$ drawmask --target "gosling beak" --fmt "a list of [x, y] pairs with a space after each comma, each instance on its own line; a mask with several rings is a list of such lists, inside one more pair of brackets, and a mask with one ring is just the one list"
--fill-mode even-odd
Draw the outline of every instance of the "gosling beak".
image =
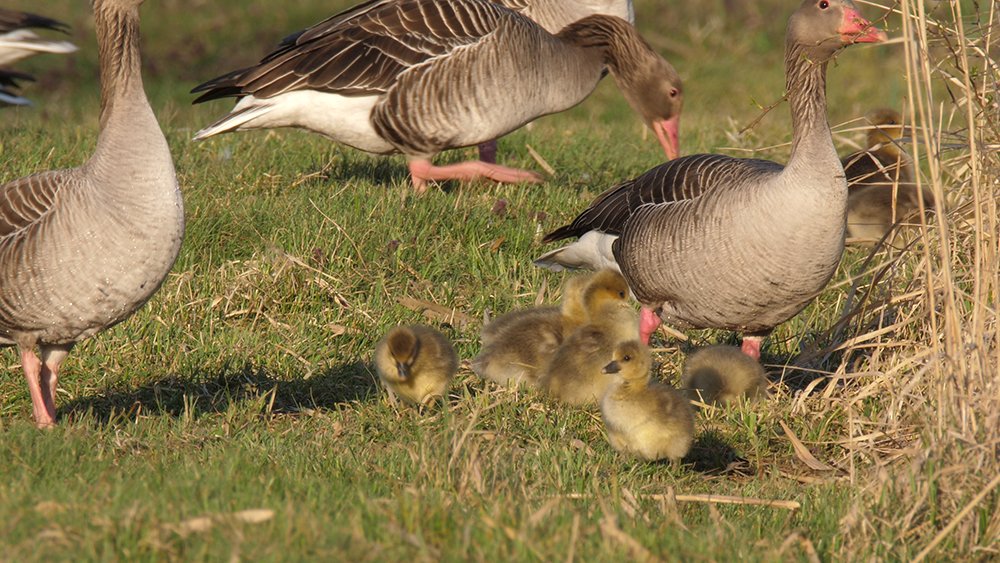
[[617, 361], [612, 361], [602, 369], [602, 373], [607, 374], [615, 374], [620, 372], [620, 366]]
[[838, 31], [843, 41], [848, 44], [857, 43], [877, 43], [887, 41], [887, 34], [873, 25], [870, 21], [866, 19], [854, 8], [845, 8], [843, 21]]
[[677, 158], [679, 151], [679, 114], [669, 119], [663, 120], [652, 120], [651, 126], [666, 155], [667, 159], [670, 160]]
[[410, 379], [410, 365], [398, 362], [397, 361], [396, 365], [399, 376], [403, 379]]

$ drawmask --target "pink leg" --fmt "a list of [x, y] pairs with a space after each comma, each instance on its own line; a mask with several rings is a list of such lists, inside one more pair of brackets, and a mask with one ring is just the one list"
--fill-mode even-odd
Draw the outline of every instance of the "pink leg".
[[470, 161], [444, 166], [435, 166], [428, 160], [410, 160], [409, 167], [414, 187], [418, 194], [426, 192], [426, 180], [472, 180], [480, 178], [487, 178], [499, 182], [511, 183], [526, 182], [536, 183], [544, 181], [539, 174], [530, 171], [511, 168], [479, 161]]
[[41, 350], [42, 363], [41, 370], [41, 391], [45, 406], [49, 416], [54, 422], [56, 417], [56, 413], [55, 400], [57, 388], [59, 367], [69, 352], [69, 347], [53, 347], [43, 346]]
[[55, 424], [54, 416], [49, 413], [42, 388], [41, 380], [42, 364], [31, 348], [21, 348], [21, 358], [23, 370], [29, 387], [29, 393], [31, 397], [33, 405], [33, 414], [37, 428], [52, 428]]
[[763, 337], [755, 336], [744, 336], [741, 347], [742, 352], [754, 359], [758, 361], [760, 360], [761, 352], [760, 351]]
[[497, 144], [496, 139], [478, 144], [478, 149], [480, 161], [493, 164], [496, 164]]
[[644, 344], [649, 345], [649, 341], [652, 334], [658, 328], [662, 321], [658, 315], [650, 309], [642, 305], [640, 312], [640, 338]]

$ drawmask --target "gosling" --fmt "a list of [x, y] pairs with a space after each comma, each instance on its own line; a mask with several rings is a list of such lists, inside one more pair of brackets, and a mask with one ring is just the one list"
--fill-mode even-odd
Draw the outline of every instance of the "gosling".
[[767, 380], [763, 367], [755, 360], [745, 354], [737, 347], [721, 345], [714, 345], [699, 349], [690, 355], [686, 360], [682, 371], [681, 384], [691, 399], [701, 401], [707, 404], [729, 404], [743, 397], [754, 399], [767, 394]]
[[842, 160], [849, 187], [848, 202], [847, 236], [853, 241], [872, 243], [882, 239], [899, 220], [912, 220], [919, 212], [921, 199], [926, 210], [934, 209], [934, 196], [928, 189], [919, 190], [915, 182], [916, 175], [912, 160], [900, 148], [897, 142], [903, 138], [902, 120], [899, 113], [891, 109], [879, 109], [870, 113], [867, 118], [873, 127], [867, 134], [867, 149], [847, 155]]
[[480, 354], [472, 361], [472, 368], [479, 376], [505, 386], [512, 383], [536, 386], [541, 372], [569, 334], [589, 320], [588, 303], [609, 299], [611, 294], [624, 303], [627, 298], [628, 286], [619, 273], [609, 270], [587, 275], [573, 276], [566, 281], [563, 288], [563, 298], [560, 306], [537, 307], [509, 312], [484, 326], [481, 332], [482, 348]]
[[597, 296], [588, 296], [588, 313], [592, 321], [572, 332], [559, 348], [545, 367], [539, 380], [541, 388], [560, 401], [573, 406], [596, 405], [604, 395], [614, 376], [605, 372], [603, 368], [612, 358], [615, 348], [619, 343], [639, 338], [638, 316], [628, 303], [618, 299], [614, 293], [599, 292]]
[[632, 340], [618, 345], [615, 349], [612, 361], [603, 368], [606, 373], [618, 375], [601, 401], [601, 411], [609, 442], [615, 450], [635, 456], [646, 461], [654, 461], [666, 458], [676, 463], [690, 451], [694, 433], [693, 415], [689, 402], [670, 386], [650, 380], [651, 359], [649, 349], [638, 340]]
[[374, 357], [375, 367], [381, 381], [392, 397], [398, 396], [410, 403], [421, 406], [444, 396], [457, 370], [458, 358], [450, 342], [438, 330], [422, 325], [396, 326], [377, 344]]

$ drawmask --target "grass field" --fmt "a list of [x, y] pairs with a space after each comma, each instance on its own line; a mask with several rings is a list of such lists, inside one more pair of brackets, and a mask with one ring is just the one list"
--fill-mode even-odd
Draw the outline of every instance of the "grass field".
[[[608, 79], [578, 108], [540, 121], [500, 141], [501, 162], [536, 169], [529, 144], [557, 171], [543, 186], [450, 185], [413, 198], [402, 158], [372, 157], [298, 131], [242, 133], [193, 144], [192, 133], [230, 109], [228, 101], [190, 106], [192, 86], [263, 56], [281, 37], [331, 14], [349, 1], [147, 0], [143, 13], [145, 86], [171, 146], [185, 199], [188, 229], [179, 260], [158, 294], [136, 316], [74, 349], [61, 380], [58, 429], [41, 433], [30, 423], [31, 405], [15, 350], [0, 349], [0, 560], [299, 559], [377, 560], [880, 559], [986, 560], [1000, 558], [1000, 376], [998, 372], [998, 125], [997, 2], [894, 5], [884, 24], [898, 43], [848, 49], [829, 70], [830, 120], [842, 153], [863, 141], [860, 116], [878, 106], [902, 108], [920, 130], [912, 151], [946, 211], [933, 217], [907, 251], [850, 249], [826, 293], [766, 341], [763, 355], [774, 384], [769, 400], [700, 415], [695, 449], [681, 466], [639, 463], [615, 453], [604, 439], [599, 414], [559, 406], [538, 393], [497, 389], [463, 369], [444, 408], [423, 413], [389, 404], [369, 363], [376, 340], [398, 322], [427, 322], [444, 330], [465, 360], [476, 356], [482, 315], [558, 298], [563, 275], [534, 269], [541, 234], [566, 222], [606, 187], [661, 162], [662, 153]], [[746, 134], [738, 133], [782, 94], [782, 32], [794, 1], [684, 3], [636, 0], [639, 30], [678, 68], [686, 84], [681, 153], [713, 151], [785, 160], [790, 133], [787, 105], [781, 105]], [[23, 91], [35, 107], [0, 110], [0, 181], [83, 162], [95, 147], [99, 103], [93, 25], [86, 1], [48, 0], [44, 13], [72, 24], [76, 56], [36, 58], [21, 66], [40, 80]], [[656, 353], [660, 377], [673, 382], [691, 345], [735, 341], [729, 333], [700, 330], [683, 343], [663, 337]], [[798, 502], [799, 508], [689, 501], [702, 493]], [[14, 0], [7, 7], [43, 12], [37, 2]], [[447, 152], [440, 160], [472, 158], [472, 149]], [[877, 19], [887, 9], [862, 4], [863, 13]], [[425, 314], [416, 302], [438, 306]]]

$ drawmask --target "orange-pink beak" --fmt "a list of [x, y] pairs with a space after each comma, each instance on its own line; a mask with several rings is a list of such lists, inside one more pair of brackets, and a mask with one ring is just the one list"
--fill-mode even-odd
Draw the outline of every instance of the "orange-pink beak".
[[879, 43], [887, 40], [887, 36], [885, 32], [874, 26], [870, 21], [866, 19], [854, 8], [845, 7], [844, 12], [844, 18], [841, 26], [838, 30], [843, 41], [848, 44], [855, 43]]
[[679, 151], [679, 115], [665, 120], [653, 120], [651, 126], [666, 155], [667, 159], [670, 160], [677, 158]]

